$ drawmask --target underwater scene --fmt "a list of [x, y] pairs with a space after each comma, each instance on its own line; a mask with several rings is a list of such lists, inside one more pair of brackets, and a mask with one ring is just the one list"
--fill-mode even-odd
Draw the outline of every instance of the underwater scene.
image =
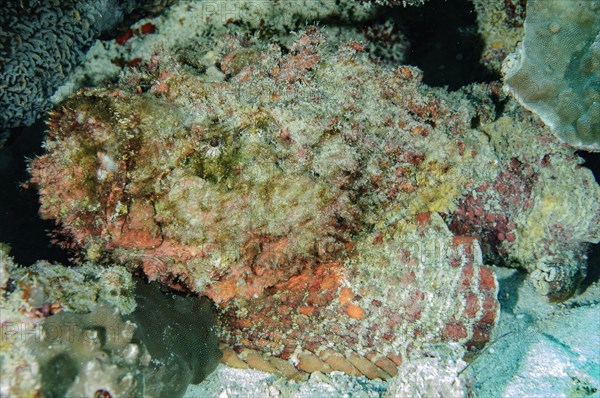
[[600, 397], [600, 0], [4, 0], [0, 6], [0, 397], [153, 398]]

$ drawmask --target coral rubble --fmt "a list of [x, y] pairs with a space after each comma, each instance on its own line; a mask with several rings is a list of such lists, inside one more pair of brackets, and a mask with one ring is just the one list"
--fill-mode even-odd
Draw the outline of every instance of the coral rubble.
[[460, 358], [460, 352], [445, 351], [436, 351], [419, 353], [402, 364], [398, 371], [398, 375], [391, 379], [384, 397], [388, 398], [405, 397], [468, 397], [470, 380], [461, 374], [468, 364]]
[[184, 396], [185, 398], [226, 396], [231, 398], [260, 397], [281, 397], [298, 398], [305, 397], [336, 398], [344, 395], [365, 398], [378, 398], [385, 392], [387, 383], [381, 380], [369, 380], [361, 376], [357, 377], [338, 372], [327, 374], [315, 372], [306, 381], [289, 380], [280, 378], [273, 374], [251, 369], [238, 369], [219, 364], [216, 370], [202, 383], [198, 385], [191, 385]]
[[524, 106], [539, 115], [542, 120], [551, 127], [555, 134], [569, 144], [585, 149], [600, 151], [600, 4], [595, 1], [547, 1], [531, 0], [527, 6], [527, 15], [524, 26], [525, 34], [522, 44], [505, 62], [504, 71], [507, 88]]
[[[371, 60], [359, 43], [353, 41], [337, 46], [316, 28], [308, 28], [286, 47], [254, 37], [225, 35], [219, 38], [197, 38], [173, 54], [165, 51], [124, 75], [117, 86], [83, 91], [59, 105], [50, 117], [46, 154], [30, 163], [31, 183], [39, 188], [42, 217], [55, 220], [68, 245], [90, 260], [122, 263], [179, 290], [207, 295], [219, 305], [225, 340], [239, 351], [225, 355], [242, 366], [252, 363], [288, 374], [300, 371], [341, 369], [375, 377], [392, 376], [402, 356], [427, 344], [456, 342], [475, 350], [487, 343], [498, 314], [497, 285], [493, 272], [482, 262], [527, 268], [541, 293], [556, 301], [570, 295], [586, 269], [585, 245], [600, 240], [600, 188], [571, 149], [559, 143], [546, 129], [508, 100], [503, 111], [492, 100], [502, 95], [497, 85], [478, 85], [452, 94], [422, 85], [419, 69], [403, 66], [391, 70]], [[419, 241], [440, 246], [420, 254], [411, 242]], [[267, 361], [258, 352], [275, 356]], [[572, 196], [555, 194], [566, 189]]]

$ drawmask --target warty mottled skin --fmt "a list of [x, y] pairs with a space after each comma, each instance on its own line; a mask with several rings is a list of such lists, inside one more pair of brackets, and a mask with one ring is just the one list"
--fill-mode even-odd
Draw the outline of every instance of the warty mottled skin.
[[[490, 98], [500, 95], [498, 85], [479, 85], [453, 95], [421, 85], [420, 71], [410, 67], [388, 69], [372, 62], [357, 41], [334, 47], [315, 28], [309, 28], [287, 48], [255, 39], [226, 36], [209, 45], [201, 40], [176, 55], [158, 55], [112, 88], [82, 91], [58, 107], [50, 117], [46, 154], [30, 163], [31, 183], [39, 188], [42, 217], [56, 220], [65, 244], [89, 259], [122, 263], [176, 289], [209, 296], [219, 307], [224, 340], [233, 350], [225, 358], [242, 366], [271, 367], [288, 376], [300, 371], [341, 369], [374, 377], [389, 376], [404, 354], [428, 344], [457, 343], [472, 351], [488, 342], [498, 313], [497, 285], [493, 272], [482, 264], [520, 266], [537, 276], [549, 267], [539, 250], [573, 262], [552, 265], [568, 276], [552, 280], [552, 271], [537, 279], [541, 293], [555, 299], [570, 295], [585, 267], [585, 245], [598, 239], [598, 186], [570, 150], [510, 102], [501, 114]], [[576, 224], [571, 217], [561, 218], [561, 228], [570, 232], [560, 237], [554, 234], [555, 213], [580, 213]], [[557, 179], [569, 186], [577, 202], [555, 195]]]

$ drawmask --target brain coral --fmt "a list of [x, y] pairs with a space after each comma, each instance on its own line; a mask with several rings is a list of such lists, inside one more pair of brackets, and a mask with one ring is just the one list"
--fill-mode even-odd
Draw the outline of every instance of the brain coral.
[[[496, 85], [481, 85], [453, 94], [421, 85], [421, 72], [408, 66], [391, 69], [373, 62], [356, 42], [333, 46], [316, 28], [308, 28], [286, 48], [253, 37], [225, 36], [210, 42], [195, 38], [189, 47], [174, 54], [162, 53], [126, 75], [114, 87], [82, 91], [60, 105], [51, 115], [45, 154], [30, 163], [31, 183], [39, 188], [42, 216], [56, 221], [67, 245], [91, 260], [123, 263], [177, 289], [207, 295], [218, 304], [225, 340], [237, 350], [226, 357], [239, 363], [276, 367], [283, 373], [292, 372], [287, 361], [264, 362], [261, 352], [291, 361], [296, 370], [339, 369], [371, 375], [391, 375], [395, 360], [410, 350], [430, 343], [455, 342], [477, 350], [488, 340], [497, 312], [495, 275], [481, 262], [522, 267], [531, 273], [543, 294], [558, 300], [571, 293], [585, 267], [585, 244], [599, 240], [600, 188], [576, 156], [509, 100], [504, 110], [496, 109], [492, 97], [500, 95]], [[558, 196], [557, 178], [572, 192], [572, 197]], [[419, 254], [413, 243], [419, 240], [433, 244]], [[340, 322], [351, 326], [340, 331]]]
[[595, 151], [600, 150], [600, 6], [597, 1], [542, 1], [528, 1], [524, 40], [518, 49], [504, 64], [505, 81], [510, 92], [527, 108], [539, 115], [542, 120], [551, 127], [554, 133], [568, 144]]
[[3, 3], [3, 8], [0, 14], [0, 106], [3, 110], [0, 116], [0, 127], [13, 127], [31, 124], [43, 114], [52, 105], [49, 99], [74, 69], [85, 57], [85, 52], [99, 35], [110, 31], [122, 20], [124, 15], [130, 12], [141, 13], [145, 10], [155, 10], [158, 5], [163, 6], [169, 3], [164, 0], [156, 0], [149, 2], [142, 2], [135, 0], [106, 0], [98, 1], [76, 0], [28, 1], [8, 0]]

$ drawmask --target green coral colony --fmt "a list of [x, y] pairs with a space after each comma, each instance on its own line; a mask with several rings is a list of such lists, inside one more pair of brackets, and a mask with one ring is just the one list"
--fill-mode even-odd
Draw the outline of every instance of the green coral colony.
[[[314, 371], [343, 371], [349, 374], [388, 379], [411, 353], [432, 345], [454, 343], [473, 355], [491, 340], [499, 314], [498, 285], [492, 266], [522, 267], [541, 295], [558, 302], [571, 296], [586, 273], [588, 245], [600, 241], [600, 188], [572, 147], [563, 144], [536, 117], [505, 96], [497, 83], [474, 84], [452, 93], [423, 85], [421, 72], [413, 66], [390, 67], [372, 59], [363, 44], [353, 40], [335, 44], [326, 28], [307, 27], [289, 40], [278, 42], [241, 34], [194, 38], [172, 51], [165, 50], [124, 73], [113, 87], [85, 89], [64, 101], [49, 115], [44, 155], [29, 162], [30, 184], [39, 190], [42, 218], [54, 220], [65, 244], [83, 263], [74, 269], [42, 262], [25, 269], [13, 264], [6, 248], [0, 246], [0, 302], [3, 326], [17, 324], [42, 336], [34, 341], [9, 338], [1, 340], [2, 375], [0, 393], [23, 395], [42, 390], [49, 396], [115, 396], [183, 394], [186, 384], [201, 382], [221, 358], [212, 317], [214, 303], [224, 362], [234, 366], [258, 368], [296, 379]], [[561, 138], [578, 136], [570, 142], [592, 148], [598, 136], [583, 127], [597, 103], [584, 97], [580, 116], [562, 116]], [[164, 294], [153, 284], [133, 284], [132, 272], [179, 293]], [[75, 335], [49, 340], [52, 330], [72, 323]], [[522, 71], [506, 78], [510, 86], [526, 80]], [[144, 320], [152, 310], [158, 313], [151, 323]], [[181, 341], [163, 331], [176, 331]]]
[[519, 48], [504, 64], [507, 87], [525, 107], [537, 113], [543, 121], [549, 125], [557, 136], [572, 145], [595, 151], [600, 151], [600, 3], [596, 1], [545, 1], [533, 0], [528, 2], [527, 18], [525, 22], [525, 35]]

